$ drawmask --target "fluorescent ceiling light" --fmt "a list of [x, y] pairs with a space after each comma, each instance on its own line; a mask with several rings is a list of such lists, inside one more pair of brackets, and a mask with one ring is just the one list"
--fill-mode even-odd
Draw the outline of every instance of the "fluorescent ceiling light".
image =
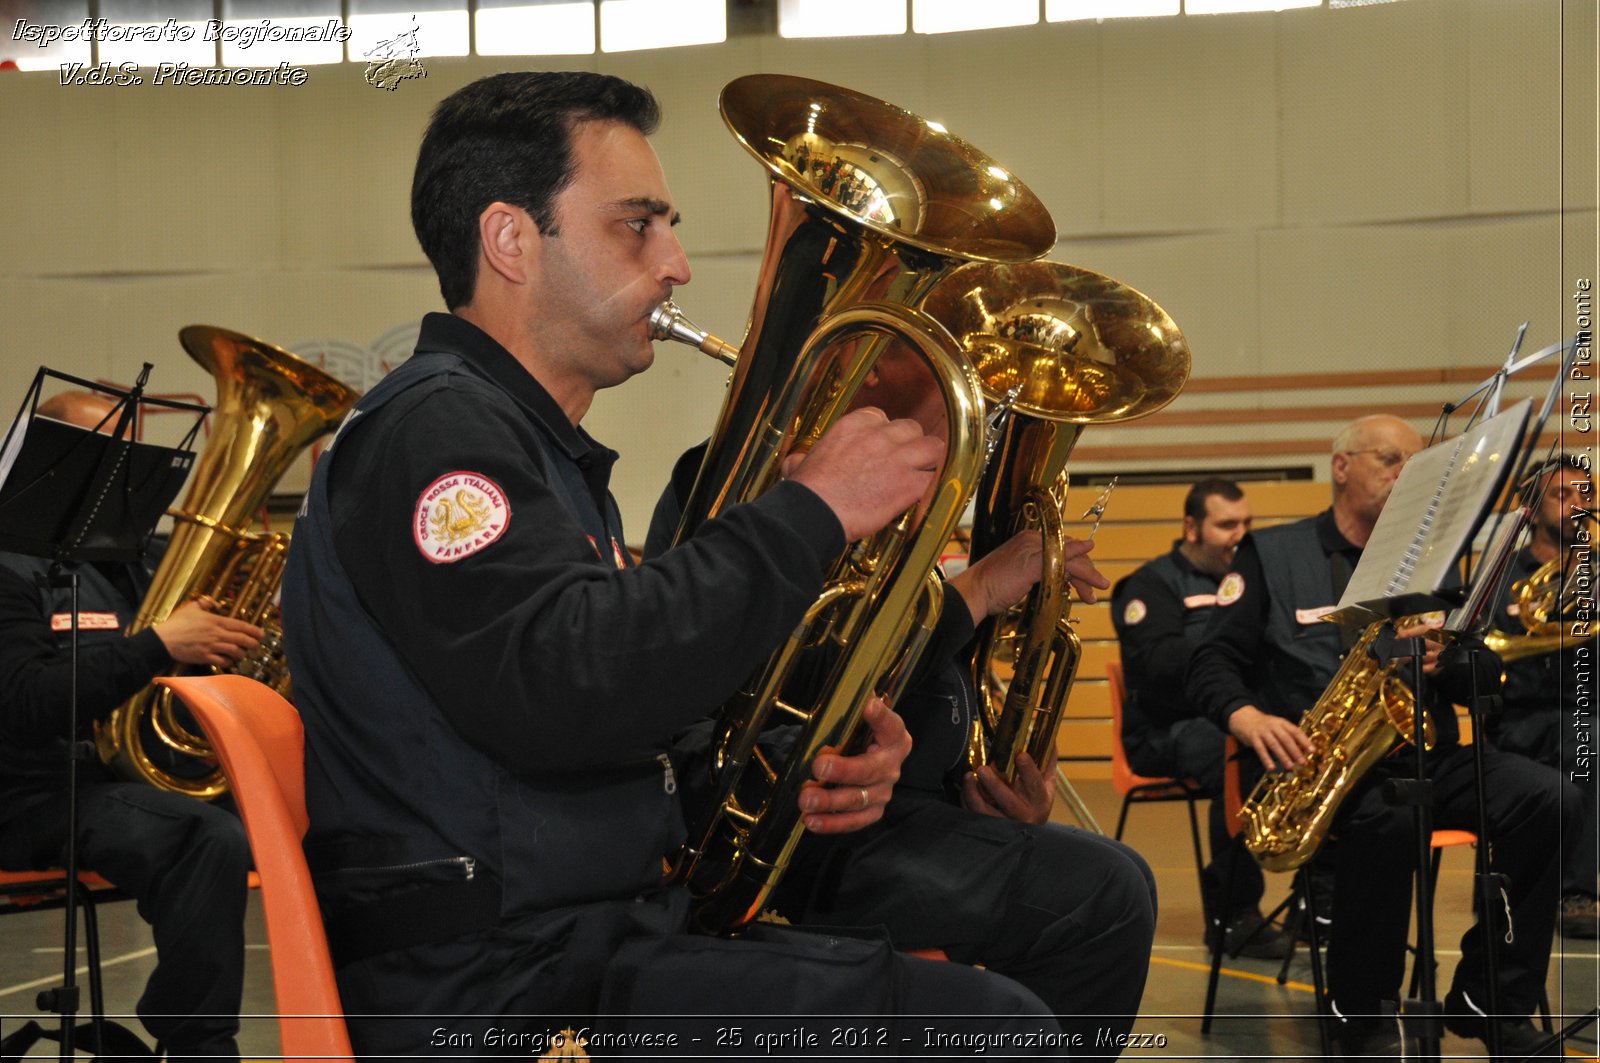
[[787, 38], [798, 38], [901, 34], [907, 29], [905, 0], [779, 0], [779, 34]]
[[913, 0], [913, 27], [915, 32], [928, 34], [1034, 24], [1039, 21], [1039, 0], [985, 0], [981, 3], [970, 0]]
[[537, 4], [514, 4], [492, 7], [480, 3], [476, 16], [476, 52], [481, 55], [530, 54], [591, 54], [596, 47], [595, 10], [592, 0], [577, 2]]
[[601, 0], [600, 17], [601, 49], [606, 52], [672, 47], [722, 42], [726, 40], [726, 15], [725, 0]]
[[1045, 0], [1045, 18], [1048, 22], [1129, 17], [1147, 17], [1180, 14], [1180, 0]]

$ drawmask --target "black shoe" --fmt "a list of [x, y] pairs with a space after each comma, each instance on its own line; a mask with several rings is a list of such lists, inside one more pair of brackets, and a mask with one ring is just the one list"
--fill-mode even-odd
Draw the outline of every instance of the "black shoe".
[[[1224, 951], [1231, 956], [1266, 959], [1282, 959], [1288, 952], [1291, 942], [1288, 934], [1278, 927], [1266, 921], [1258, 909], [1248, 909], [1231, 917], [1227, 926]], [[1214, 925], [1207, 930], [1206, 943], [1208, 948], [1215, 951], [1219, 928]]]
[[1334, 1040], [1339, 1056], [1347, 1060], [1401, 1060], [1406, 1058], [1404, 1039], [1400, 1025], [1394, 1018], [1334, 1018], [1330, 1020], [1334, 1025]]
[[1581, 939], [1594, 939], [1600, 936], [1600, 907], [1595, 898], [1579, 894], [1569, 894], [1562, 899], [1558, 922], [1561, 937]]
[[[1547, 1037], [1537, 1030], [1529, 1018], [1502, 1017], [1494, 1020], [1498, 1030], [1502, 1057], [1513, 1061], [1527, 1057], [1542, 1058], [1561, 1058], [1562, 1052], [1558, 1042], [1546, 1045]], [[1460, 1037], [1476, 1039], [1488, 1044], [1490, 1021], [1462, 989], [1452, 989], [1444, 1000], [1444, 1023], [1447, 1030]]]

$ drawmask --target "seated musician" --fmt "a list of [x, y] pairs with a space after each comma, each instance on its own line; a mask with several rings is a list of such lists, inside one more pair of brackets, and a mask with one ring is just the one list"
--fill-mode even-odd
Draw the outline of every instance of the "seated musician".
[[[244, 963], [243, 924], [250, 856], [242, 825], [232, 813], [191, 797], [116, 778], [94, 753], [91, 726], [176, 663], [225, 666], [255, 648], [262, 631], [243, 620], [217, 615], [203, 599], [180, 605], [168, 619], [133, 635], [125, 634], [149, 583], [151, 570], [142, 564], [97, 562], [69, 565], [79, 578], [77, 829], [79, 868], [96, 872], [138, 900], [140, 914], [151, 923], [158, 959], [136, 1008], [144, 1025], [168, 1059], [235, 1059]], [[36, 583], [50, 568], [49, 560], [0, 551], [0, 727], [0, 869], [21, 870], [61, 867], [68, 833], [67, 796], [68, 717], [71, 710], [70, 590]], [[36, 413], [93, 430], [105, 424], [114, 400], [96, 392], [65, 392], [41, 402]]]
[[[924, 494], [944, 448], [914, 424], [866, 409], [840, 421], [773, 492], [718, 517], [694, 543], [633, 565], [607, 481], [616, 456], [580, 426], [595, 394], [650, 367], [649, 312], [690, 277], [668, 184], [647, 138], [660, 116], [650, 92], [610, 75], [518, 72], [478, 79], [441, 102], [422, 140], [413, 186], [412, 219], [450, 312], [425, 317], [416, 355], [364, 396], [318, 464], [295, 535], [284, 587], [285, 632], [307, 743], [308, 856], [322, 902], [353, 1042], [363, 1054], [542, 1053], [552, 1024], [589, 1028], [592, 1053], [638, 1043], [695, 1054], [686, 1037], [750, 1036], [828, 1015], [884, 1016], [865, 1030], [875, 1053], [917, 1051], [926, 1025], [1004, 1036], [1033, 1033], [1022, 1054], [1045, 1053], [1059, 1028], [1033, 993], [997, 973], [902, 956], [881, 941], [758, 927], [737, 941], [687, 934], [687, 893], [664, 882], [662, 861], [684, 838], [680, 790], [667, 749], [671, 736], [718, 705], [784, 639], [819, 592], [826, 562]], [[856, 755], [818, 754], [799, 802], [809, 831], [857, 830], [879, 818], [910, 743], [901, 719], [880, 702], [865, 711], [871, 744]], [[815, 1054], [863, 1051], [822, 1041]]]
[[[1334, 440], [1331, 459], [1333, 506], [1317, 516], [1255, 532], [1240, 543], [1229, 579], [1237, 582], [1237, 593], [1221, 597], [1187, 671], [1188, 698], [1253, 751], [1259, 763], [1245, 762], [1245, 793], [1261, 771], [1282, 772], [1304, 764], [1313, 746], [1298, 724], [1328, 686], [1354, 637], [1341, 627], [1320, 620], [1339, 600], [1405, 462], [1422, 447], [1422, 439], [1405, 421], [1375, 414], [1350, 423]], [[1476, 925], [1461, 940], [1462, 957], [1445, 1000], [1445, 1026], [1461, 1036], [1486, 1039], [1493, 1020], [1507, 1055], [1522, 1056], [1542, 1040], [1529, 1021], [1544, 982], [1553, 934], [1559, 839], [1573, 821], [1577, 797], [1554, 770], [1517, 756], [1485, 750], [1485, 786], [1492, 871], [1507, 875], [1506, 899], [1513, 923], [1499, 952], [1499, 1016], [1486, 1015], [1484, 936]], [[1327, 950], [1327, 980], [1339, 1044], [1346, 1055], [1393, 1057], [1401, 1050], [1401, 1032], [1393, 1016], [1404, 969], [1415, 843], [1411, 809], [1386, 802], [1384, 780], [1408, 776], [1414, 760], [1406, 755], [1378, 762], [1345, 799], [1332, 825], [1336, 914]], [[1461, 745], [1451, 701], [1468, 697], [1465, 667], [1441, 668], [1436, 642], [1426, 658], [1437, 743], [1426, 758], [1434, 828], [1476, 830], [1472, 750]], [[1400, 631], [1405, 638], [1422, 634], [1419, 627]]]
[[[1593, 762], [1595, 662], [1600, 659], [1600, 642], [1593, 633], [1589, 638], [1569, 635], [1558, 649], [1506, 661], [1502, 709], [1485, 718], [1485, 731], [1495, 746], [1557, 768], [1583, 793], [1583, 816], [1577, 828], [1569, 832], [1561, 875], [1561, 897], [1558, 927], [1563, 937], [1593, 939], [1600, 933], [1596, 899], [1597, 839], [1596, 789]], [[1527, 635], [1511, 590], [1516, 581], [1527, 580], [1542, 566], [1564, 556], [1575, 543], [1593, 542], [1592, 510], [1595, 504], [1590, 473], [1576, 458], [1568, 455], [1540, 473], [1548, 478], [1533, 515], [1531, 540], [1515, 557], [1496, 612], [1496, 626], [1514, 641]]]
[[[1281, 958], [1289, 945], [1286, 933], [1265, 924], [1258, 905], [1265, 888], [1260, 868], [1244, 848], [1242, 837], [1230, 836], [1223, 800], [1224, 735], [1210, 718], [1197, 712], [1184, 696], [1183, 679], [1191, 654], [1218, 600], [1219, 584], [1231, 567], [1236, 546], [1250, 530], [1251, 508], [1243, 491], [1233, 481], [1214, 479], [1195, 483], [1185, 497], [1181, 538], [1168, 553], [1147, 563], [1118, 583], [1112, 596], [1112, 616], [1119, 642], [1127, 689], [1121, 735], [1131, 769], [1145, 776], [1193, 778], [1212, 799], [1209, 815], [1210, 861], [1203, 870], [1207, 944], [1214, 949], [1224, 932], [1228, 952], [1259, 958]], [[1223, 897], [1231, 873], [1233, 896]]]
[[[1153, 876], [1133, 849], [1095, 833], [1049, 822], [1054, 762], [1038, 764], [1021, 752], [1015, 783], [1007, 783], [991, 764], [971, 771], [967, 751], [977, 694], [958, 656], [982, 620], [1005, 611], [1041, 577], [1041, 540], [1037, 532], [1020, 533], [948, 580], [938, 629], [898, 707], [914, 741], [881, 823], [850, 835], [806, 837], [794, 855], [775, 907], [801, 925], [886, 927], [898, 948], [942, 948], [951, 959], [1007, 975], [1031, 989], [1054, 1011], [1064, 1031], [1084, 1037], [1075, 1055], [1108, 1058], [1118, 1055], [1117, 1036], [1128, 1032], [1139, 1010], [1154, 933], [1156, 902]], [[918, 357], [891, 345], [868, 375], [854, 403], [917, 421], [931, 436], [944, 437], [943, 403]], [[652, 557], [668, 546], [705, 448], [701, 445], [683, 454], [654, 514], [645, 554]], [[1077, 594], [1090, 603], [1108, 583], [1086, 557], [1093, 543], [1069, 539], [1066, 551], [1069, 578]]]

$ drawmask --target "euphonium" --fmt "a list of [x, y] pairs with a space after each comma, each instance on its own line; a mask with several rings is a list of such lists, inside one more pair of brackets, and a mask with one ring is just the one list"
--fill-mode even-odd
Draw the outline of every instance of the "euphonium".
[[[722, 115], [734, 135], [771, 173], [771, 222], [751, 317], [719, 419], [678, 530], [680, 542], [724, 508], [757, 495], [778, 479], [785, 455], [814, 439], [845, 410], [884, 347], [896, 340], [928, 366], [942, 399], [948, 424], [946, 461], [929, 504], [846, 551], [799, 629], [726, 707], [712, 749], [713, 801], [709, 812], [693, 824], [673, 874], [691, 890], [697, 923], [708, 930], [735, 930], [763, 908], [802, 833], [796, 799], [822, 746], [848, 747], [873, 693], [892, 694], [934, 626], [941, 599], [932, 570], [976, 487], [984, 438], [981, 386], [946, 330], [914, 307], [941, 276], [966, 260], [1024, 261], [1041, 255], [1054, 241], [1054, 226], [1033, 192], [987, 157], [936, 125], [869, 96], [799, 77], [751, 76], [729, 83], [721, 97]], [[780, 698], [800, 650], [827, 639], [841, 648], [813, 705], [796, 705]], [[755, 742], [775, 708], [805, 725], [789, 759], [771, 763]], [[675, 336], [714, 353], [729, 348], [666, 314], [658, 315], [658, 336]]]
[[[287, 550], [288, 534], [249, 532], [247, 527], [271, 489], [302, 449], [335, 426], [359, 393], [288, 352], [249, 336], [210, 326], [188, 326], [178, 334], [187, 353], [214, 375], [218, 391], [208, 442], [191, 475], [191, 484], [181, 509], [175, 511], [172, 536], [128, 633], [132, 634], [164, 621], [180, 604], [204, 594], [217, 603], [217, 612], [246, 620], [266, 630], [259, 647], [232, 669], [288, 693], [288, 676], [278, 621], [277, 594]], [[227, 790], [220, 768], [191, 778], [157, 764], [143, 744], [140, 726], [147, 717], [159, 743], [186, 757], [210, 758], [211, 746], [184, 723], [169, 690], [151, 685], [112, 712], [96, 733], [98, 755], [123, 777], [207, 800]]]
[[[1401, 659], [1381, 664], [1370, 652], [1386, 622], [1371, 623], [1345, 656], [1337, 673], [1314, 705], [1303, 714], [1299, 727], [1309, 736], [1313, 748], [1299, 769], [1262, 776], [1240, 810], [1246, 846], [1263, 868], [1274, 871], [1294, 870], [1312, 857], [1324, 841], [1339, 807], [1363, 776], [1401, 740], [1414, 742], [1413, 693], [1400, 678]], [[1434, 741], [1433, 721], [1424, 713], [1424, 748], [1431, 748]], [[1423, 618], [1411, 617], [1396, 621], [1397, 628], [1415, 624]]]
[[[947, 277], [929, 294], [923, 308], [950, 331], [974, 364], [988, 397], [1008, 404], [1004, 425], [979, 487], [970, 554], [975, 561], [1024, 528], [1040, 529], [1044, 542], [1041, 579], [1020, 604], [980, 625], [969, 664], [980, 704], [969, 743], [968, 760], [973, 769], [991, 762], [1007, 780], [1014, 779], [1016, 754], [1024, 751], [1043, 764], [1052, 745], [1081, 654], [1080, 640], [1071, 627], [1066, 583], [1064, 512], [1068, 458], [1085, 425], [1128, 421], [1163, 409], [1180, 392], [1189, 375], [1190, 357], [1184, 336], [1167, 313], [1145, 295], [1109, 277], [1059, 262], [1032, 262], [1015, 265], [968, 264]], [[1093, 822], [1069, 788], [1063, 792], [1086, 827]]]

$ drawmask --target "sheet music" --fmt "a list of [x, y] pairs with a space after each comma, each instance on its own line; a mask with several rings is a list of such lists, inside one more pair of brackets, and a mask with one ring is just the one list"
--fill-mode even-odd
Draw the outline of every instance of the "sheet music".
[[1503, 584], [1522, 534], [1529, 525], [1531, 514], [1527, 507], [1518, 506], [1511, 519], [1504, 520], [1483, 553], [1471, 593], [1462, 606], [1450, 614], [1443, 629], [1451, 633], [1480, 632], [1487, 629], [1492, 618], [1488, 616]]
[[1409, 461], [1400, 474], [1340, 602], [1338, 612], [1351, 611], [1349, 616], [1390, 616], [1397, 599], [1407, 599], [1400, 611], [1413, 611], [1418, 600], [1434, 596], [1450, 582], [1454, 566], [1506, 481], [1532, 404], [1525, 399], [1504, 412], [1482, 422], [1460, 436], [1420, 452]]
[[8, 431], [4, 451], [0, 453], [0, 490], [4, 487], [14, 465], [18, 454], [21, 451], [29, 418], [25, 409]]

